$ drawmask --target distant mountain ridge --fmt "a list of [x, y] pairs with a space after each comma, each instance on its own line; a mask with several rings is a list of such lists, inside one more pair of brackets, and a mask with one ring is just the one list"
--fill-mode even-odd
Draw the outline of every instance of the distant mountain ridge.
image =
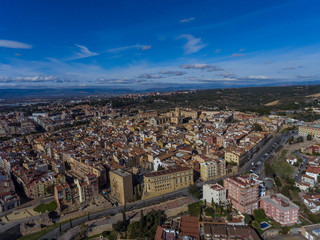
[[[215, 83], [216, 84], [162, 84], [155, 88], [155, 87], [143, 89], [136, 89], [120, 87], [91, 87], [59, 88], [42, 88], [24, 89], [20, 88], [14, 89], [13, 88], [7, 89], [0, 89], [0, 99], [4, 100], [17, 99], [47, 98], [58, 98], [73, 97], [94, 96], [105, 95], [114, 96], [126, 94], [139, 93], [162, 92], [182, 91], [187, 90], [201, 90], [208, 89], [231, 88], [261, 87], [271, 87], [269, 86], [278, 87], [274, 83], [262, 86], [259, 85], [257, 86], [248, 85], [244, 86], [227, 86], [223, 83], [219, 84]], [[304, 82], [300, 83], [294, 82], [289, 82], [285, 84], [279, 85], [279, 87], [283, 86], [314, 85], [320, 85], [320, 81], [312, 81], [308, 82]]]

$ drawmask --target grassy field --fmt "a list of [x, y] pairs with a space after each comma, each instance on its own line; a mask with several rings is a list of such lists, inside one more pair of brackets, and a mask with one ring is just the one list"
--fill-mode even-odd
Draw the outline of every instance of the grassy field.
[[282, 150], [280, 154], [275, 160], [272, 164], [272, 168], [273, 168], [277, 176], [281, 177], [282, 178], [291, 178], [294, 172], [294, 167], [287, 162], [286, 161], [286, 156], [288, 152], [288, 150]]

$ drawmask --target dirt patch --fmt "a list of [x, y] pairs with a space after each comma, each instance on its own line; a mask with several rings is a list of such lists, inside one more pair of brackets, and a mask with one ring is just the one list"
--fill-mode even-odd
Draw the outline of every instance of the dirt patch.
[[293, 144], [289, 145], [291, 144], [286, 144], [283, 149], [291, 151], [301, 150], [299, 149], [303, 148], [316, 144], [320, 143], [318, 142], [320, 141], [316, 139], [310, 140], [312, 141], [307, 141], [305, 137], [304, 138], [304, 142]]
[[314, 94], [306, 96], [307, 97], [311, 98], [315, 98], [320, 97], [320, 93], [316, 93], [318, 94]]
[[276, 101], [270, 102], [264, 105], [265, 106], [272, 106], [276, 105], [281, 101], [277, 100]]

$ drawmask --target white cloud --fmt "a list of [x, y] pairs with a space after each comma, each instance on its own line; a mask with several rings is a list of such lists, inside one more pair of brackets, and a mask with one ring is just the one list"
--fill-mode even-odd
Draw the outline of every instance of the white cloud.
[[144, 74], [139, 75], [138, 78], [147, 79], [153, 79], [162, 78], [162, 76], [153, 74], [144, 73]]
[[146, 50], [151, 49], [151, 45], [145, 45], [141, 47], [141, 50]]
[[187, 41], [187, 42], [183, 47], [185, 54], [190, 54], [195, 53], [199, 51], [203, 48], [207, 46], [207, 44], [204, 44], [201, 39], [202, 38], [197, 38], [190, 34], [182, 34], [178, 36], [177, 35], [177, 39], [186, 39]]
[[76, 54], [77, 56], [73, 59], [77, 59], [90, 57], [95, 56], [100, 54], [91, 51], [85, 46], [77, 44], [74, 45], [80, 48], [80, 52], [77, 52]]
[[298, 75], [297, 78], [302, 79], [313, 79], [317, 77], [317, 75]]
[[244, 78], [246, 79], [261, 80], [268, 80], [273, 78], [271, 77], [270, 77], [262, 75], [259, 75], [255, 76], [249, 76]]
[[245, 56], [245, 54], [239, 53], [235, 53], [230, 56], [232, 57], [240, 57]]
[[0, 47], [10, 48], [19, 49], [31, 49], [32, 47], [31, 45], [24, 43], [15, 41], [7, 40], [0, 40]]
[[107, 52], [112, 53], [114, 53], [136, 48], [137, 49], [146, 50], [151, 49], [151, 45], [146, 45], [134, 44], [136, 45], [131, 45], [115, 48], [108, 49]]
[[0, 82], [47, 82], [54, 81], [58, 80], [56, 76], [50, 75], [46, 76], [32, 76], [14, 77], [0, 77]]
[[222, 71], [223, 69], [217, 66], [209, 64], [183, 64], [185, 65], [181, 65], [180, 67], [186, 69], [198, 69], [205, 70], [209, 72], [216, 71]]
[[180, 23], [184, 23], [193, 21], [196, 19], [193, 17], [189, 17], [191, 18], [182, 19], [181, 18]]
[[161, 71], [158, 73], [168, 75], [181, 76], [186, 74], [186, 72], [180, 71]]
[[119, 52], [134, 48], [138, 48], [139, 46], [137, 43], [136, 45], [132, 45], [126, 46], [115, 48], [108, 49], [107, 52], [113, 53], [115, 52]]

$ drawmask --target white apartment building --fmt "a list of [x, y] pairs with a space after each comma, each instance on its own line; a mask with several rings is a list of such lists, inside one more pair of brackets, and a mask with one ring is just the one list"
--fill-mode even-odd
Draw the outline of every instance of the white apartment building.
[[217, 204], [225, 204], [227, 201], [226, 193], [226, 189], [220, 185], [218, 184], [207, 184], [203, 185], [203, 199], [206, 200], [207, 203], [212, 203], [212, 201]]

